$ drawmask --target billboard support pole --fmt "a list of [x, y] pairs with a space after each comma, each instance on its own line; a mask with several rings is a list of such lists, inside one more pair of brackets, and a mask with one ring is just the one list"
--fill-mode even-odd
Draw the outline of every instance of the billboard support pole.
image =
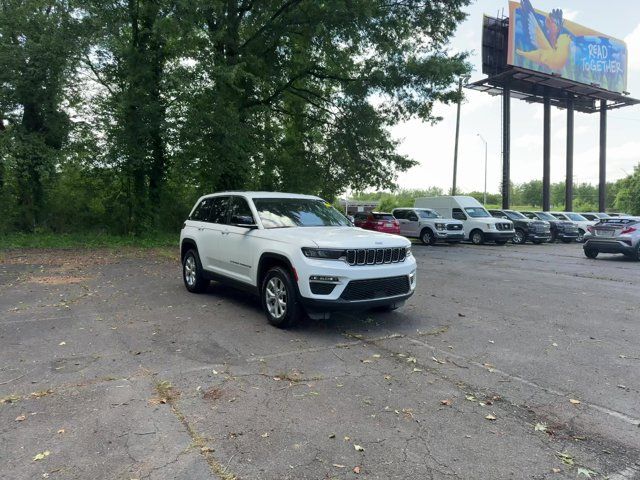
[[605, 212], [606, 208], [606, 158], [607, 136], [607, 101], [603, 99], [601, 100], [600, 117], [600, 138], [599, 161], [599, 212]]
[[566, 171], [565, 194], [565, 211], [569, 212], [573, 210], [573, 177], [574, 143], [574, 111], [573, 96], [569, 95], [567, 102], [567, 132], [566, 155]]
[[550, 97], [545, 94], [544, 101], [543, 137], [543, 199], [542, 203], [544, 212], [550, 211], [550, 134], [551, 112]]
[[506, 85], [503, 90], [503, 107], [502, 132], [503, 136], [502, 140], [503, 154], [503, 165], [502, 188], [502, 208], [506, 209], [510, 208], [510, 88]]

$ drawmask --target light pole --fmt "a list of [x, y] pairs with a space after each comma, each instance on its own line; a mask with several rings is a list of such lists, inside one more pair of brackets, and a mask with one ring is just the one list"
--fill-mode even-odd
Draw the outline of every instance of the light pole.
[[487, 206], [486, 205], [487, 201], [487, 142], [483, 136], [479, 133], [476, 135], [484, 142], [485, 150], [485, 165], [484, 186], [484, 198], [483, 196], [484, 201], [483, 205]]

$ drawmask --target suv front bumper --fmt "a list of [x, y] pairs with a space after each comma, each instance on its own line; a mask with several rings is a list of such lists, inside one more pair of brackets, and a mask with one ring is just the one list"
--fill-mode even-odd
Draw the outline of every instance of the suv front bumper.
[[452, 241], [460, 241], [464, 240], [465, 236], [465, 232], [460, 230], [454, 231], [445, 231], [437, 230], [435, 231], [437, 241], [449, 242]]
[[[414, 293], [416, 285], [416, 262], [414, 256], [409, 256], [402, 262], [385, 264], [353, 266], [341, 261], [334, 261], [305, 259], [304, 268], [297, 268], [298, 280], [299, 300], [306, 309], [316, 311], [361, 310], [381, 306], [400, 304]], [[317, 281], [318, 277], [327, 281]], [[312, 292], [312, 282], [314, 287]]]

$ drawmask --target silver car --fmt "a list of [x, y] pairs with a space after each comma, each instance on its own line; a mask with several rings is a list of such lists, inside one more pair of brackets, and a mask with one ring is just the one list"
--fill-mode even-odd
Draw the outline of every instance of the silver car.
[[593, 227], [589, 227], [588, 231], [585, 235], [583, 248], [586, 256], [593, 259], [597, 257], [599, 253], [604, 253], [623, 254], [629, 257], [640, 261], [640, 217], [621, 217], [602, 219]]

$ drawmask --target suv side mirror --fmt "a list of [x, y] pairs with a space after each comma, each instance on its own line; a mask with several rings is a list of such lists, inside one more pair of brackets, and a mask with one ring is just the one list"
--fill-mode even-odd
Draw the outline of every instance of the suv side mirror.
[[231, 225], [250, 229], [254, 229], [258, 228], [253, 218], [250, 216], [233, 215], [231, 218]]

